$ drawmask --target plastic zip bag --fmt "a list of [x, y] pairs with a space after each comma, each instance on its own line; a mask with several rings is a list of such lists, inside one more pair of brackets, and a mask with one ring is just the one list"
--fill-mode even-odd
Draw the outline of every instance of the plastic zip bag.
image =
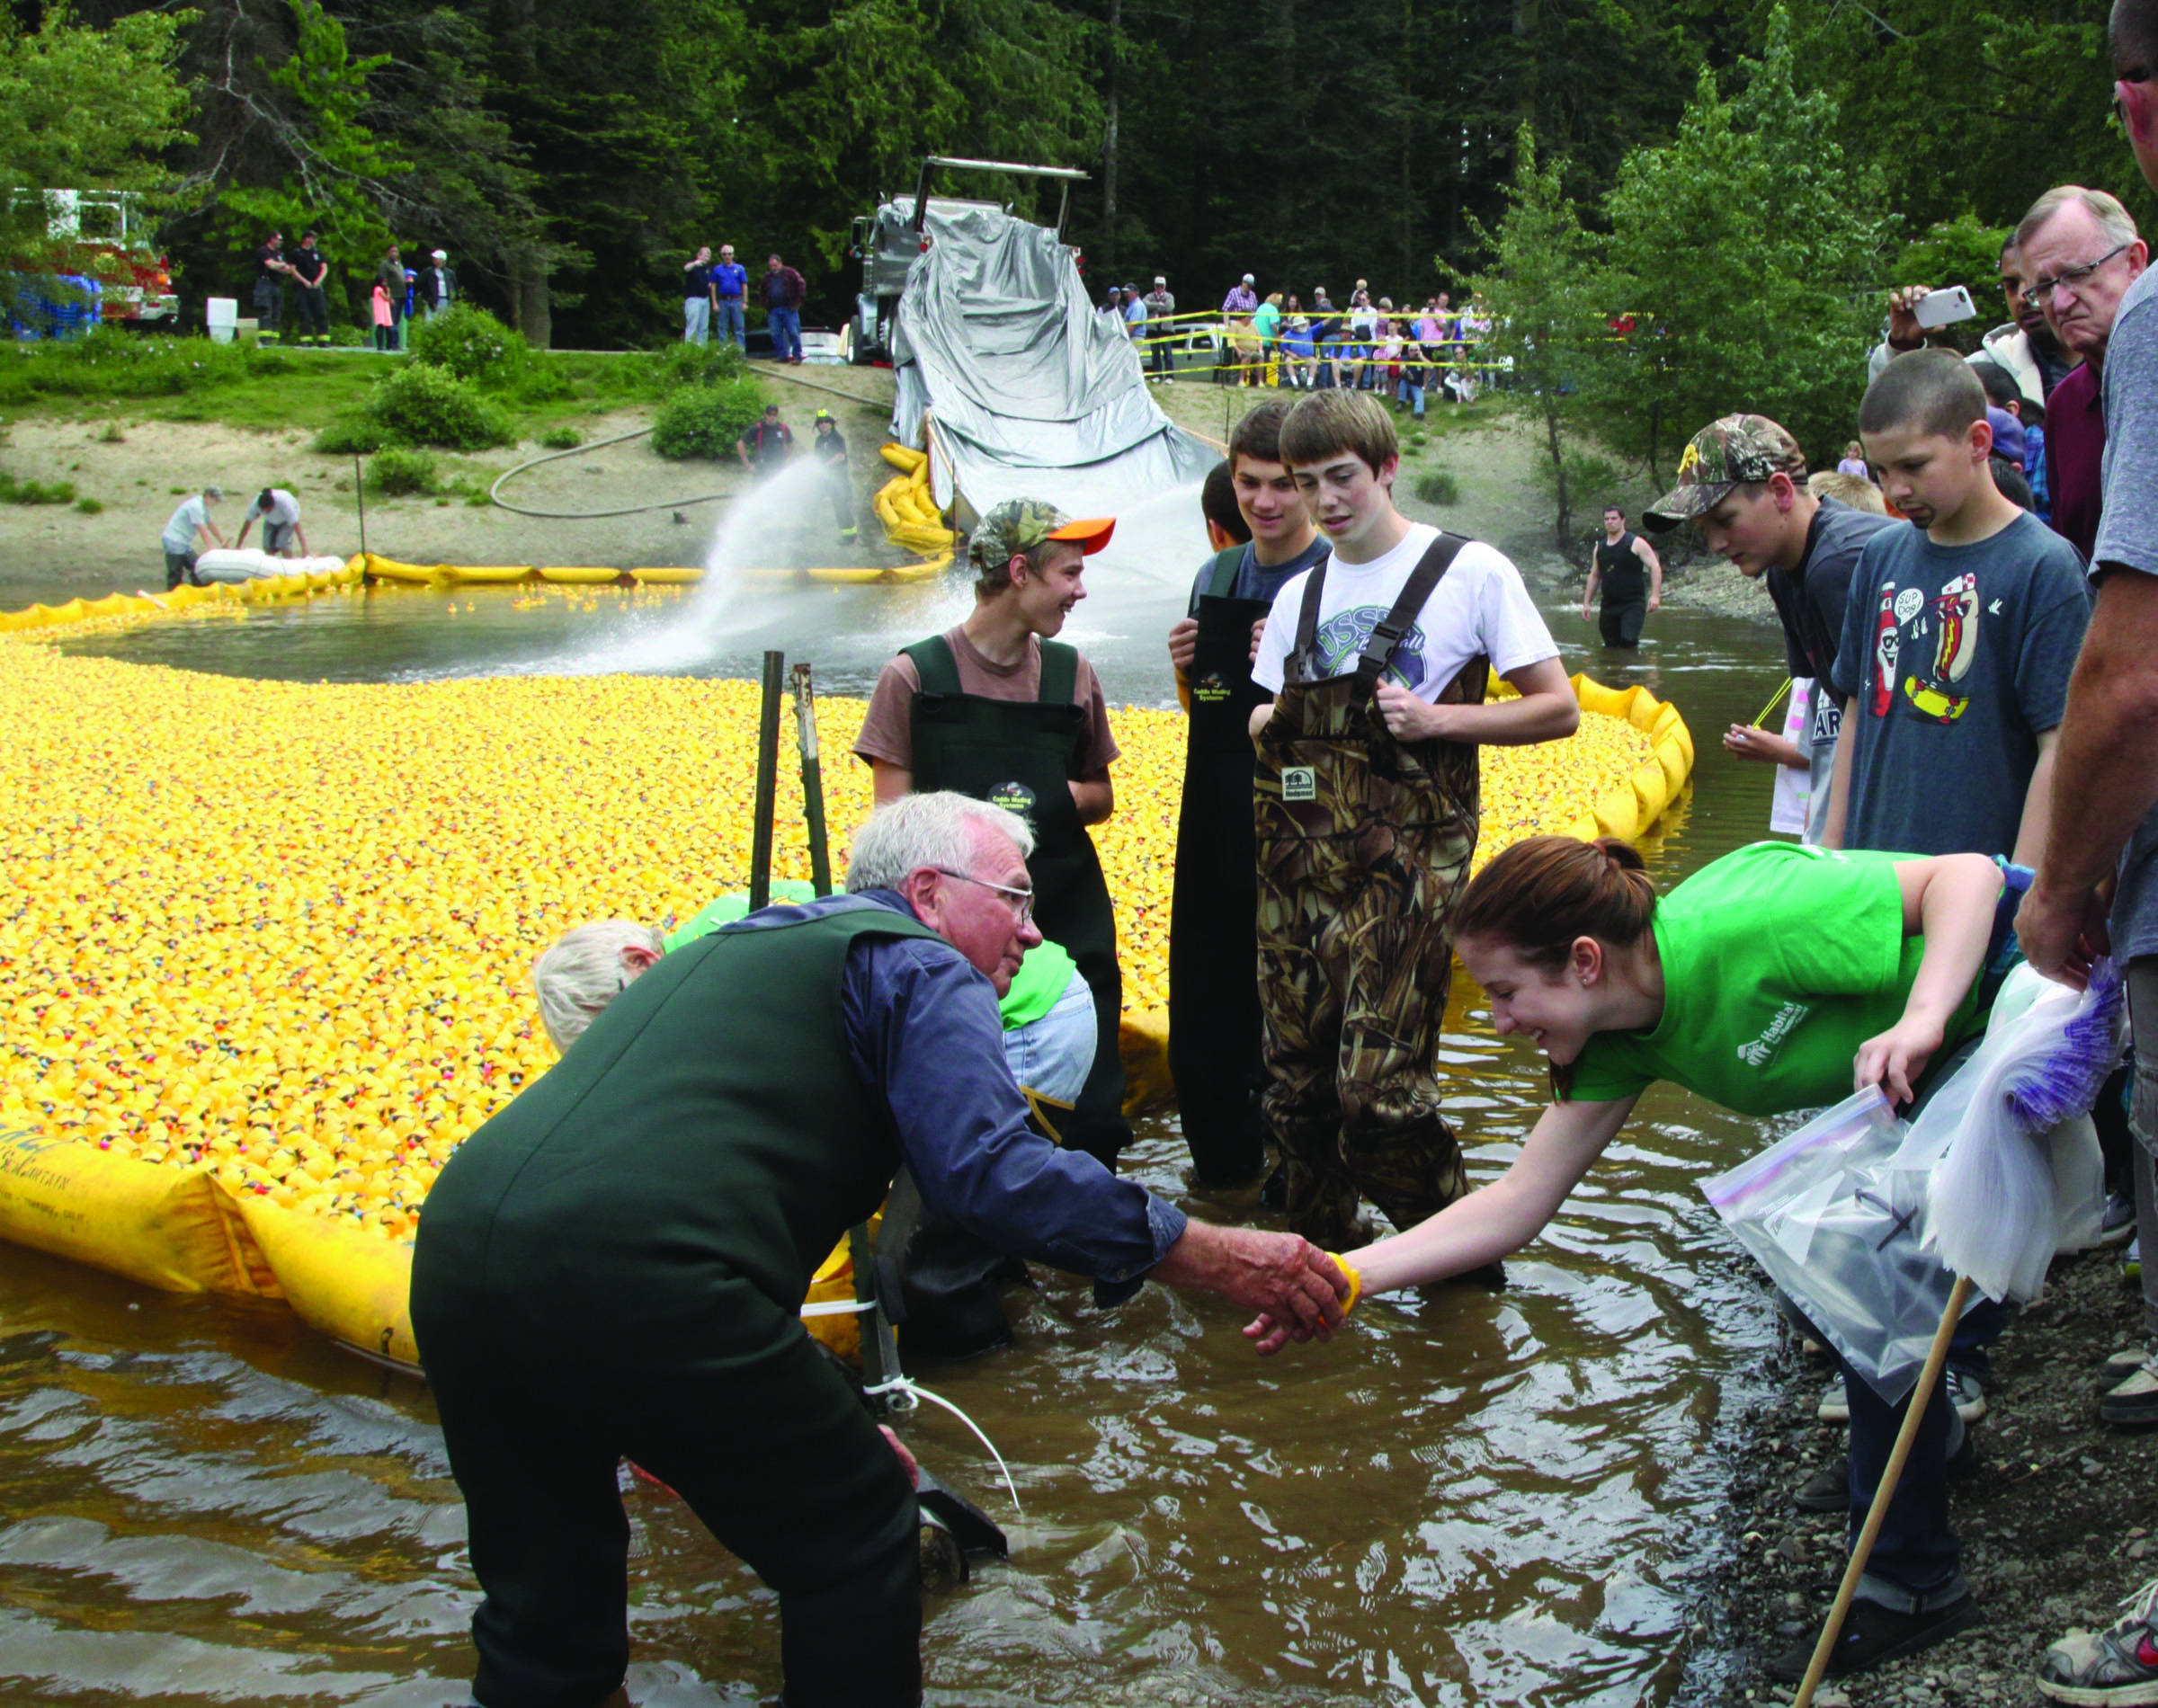
[[1878, 1087], [1870, 1087], [1819, 1115], [1763, 1152], [1700, 1186], [1707, 1199], [1777, 1285], [1886, 1401], [1895, 1405], [1911, 1392], [1948, 1302], [1955, 1280], [1928, 1247], [1927, 1175], [1895, 1162], [1908, 1132]]

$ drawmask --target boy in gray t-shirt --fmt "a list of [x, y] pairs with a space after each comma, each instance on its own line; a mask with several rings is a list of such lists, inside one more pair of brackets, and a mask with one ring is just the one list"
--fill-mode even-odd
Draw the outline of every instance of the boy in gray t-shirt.
[[1830, 846], [1922, 854], [1982, 852], [2035, 866], [2050, 810], [2051, 752], [2090, 608], [2075, 549], [2001, 494], [1992, 480], [1984, 388], [1952, 352], [1922, 351], [1895, 360], [1868, 389], [1859, 420], [1868, 458], [1880, 471], [1885, 496], [1912, 524], [1882, 530], [1868, 540], [1852, 574], [1833, 686], [1846, 699], [1827, 833]]

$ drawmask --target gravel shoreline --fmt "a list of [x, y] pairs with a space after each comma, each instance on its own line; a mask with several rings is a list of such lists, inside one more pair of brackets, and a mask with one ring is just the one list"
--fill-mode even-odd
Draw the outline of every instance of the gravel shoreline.
[[[2158, 1430], [2129, 1431], [2106, 1426], [2097, 1417], [2098, 1370], [2107, 1355], [2140, 1339], [2140, 1294], [2121, 1274], [2116, 1250], [2099, 1250], [2056, 1261], [2043, 1300], [2024, 1309], [1994, 1349], [1988, 1416], [1975, 1428], [1982, 1461], [1975, 1475], [1951, 1484], [1951, 1518], [1965, 1544], [1965, 1568], [1979, 1602], [1979, 1624], [1932, 1650], [1824, 1686], [1819, 1708], [2017, 1708], [2046, 1702], [2033, 1682], [2038, 1657], [2072, 1625], [2103, 1629], [2125, 1598], [2158, 1571], [2158, 1511], [2150, 1492], [2158, 1475]], [[1846, 1430], [1815, 1420], [1829, 1366], [1799, 1355], [1791, 1340], [1770, 1362], [1776, 1397], [1742, 1410], [1716, 1581], [1706, 1587], [1703, 1645], [1741, 1656], [1725, 1677], [1688, 1699], [1689, 1708], [1741, 1708], [1749, 1704], [1789, 1701], [1793, 1692], [1761, 1675], [1757, 1659], [1811, 1632], [1832, 1601], [1846, 1560], [1843, 1517], [1800, 1512], [1791, 1503], [1799, 1484], [1847, 1449]]]

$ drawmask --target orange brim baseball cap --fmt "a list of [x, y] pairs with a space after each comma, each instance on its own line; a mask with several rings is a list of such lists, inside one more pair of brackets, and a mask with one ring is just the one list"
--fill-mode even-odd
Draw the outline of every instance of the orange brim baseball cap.
[[1114, 518], [1090, 518], [1072, 520], [1050, 532], [1046, 538], [1053, 540], [1078, 542], [1082, 547], [1083, 555], [1092, 555], [1109, 545], [1116, 523]]

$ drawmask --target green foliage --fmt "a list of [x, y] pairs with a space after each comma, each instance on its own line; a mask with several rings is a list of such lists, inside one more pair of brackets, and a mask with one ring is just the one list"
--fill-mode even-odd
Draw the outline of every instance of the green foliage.
[[536, 440], [543, 449], [559, 450], [574, 449], [584, 442], [584, 435], [575, 428], [561, 426], [544, 431]]
[[372, 458], [366, 469], [366, 490], [382, 496], [433, 495], [440, 487], [440, 476], [435, 458], [426, 451], [394, 447], [384, 449]]
[[118, 422], [108, 422], [95, 436], [99, 442], [111, 444], [126, 442], [126, 435], [122, 425]]
[[95, 515], [103, 512], [104, 506], [101, 501], [93, 496], [81, 496], [75, 501], [75, 508], [81, 513], [86, 515]]
[[439, 316], [416, 321], [406, 329], [409, 360], [438, 368], [460, 378], [495, 387], [510, 385], [531, 365], [530, 345], [522, 334], [509, 329], [486, 310], [465, 304], [455, 304]]
[[1458, 483], [1450, 470], [1427, 470], [1416, 476], [1413, 489], [1414, 496], [1422, 503], [1437, 507], [1449, 507], [1459, 503]]
[[1837, 118], [1832, 96], [1799, 89], [1788, 17], [1780, 4], [1771, 14], [1763, 59], [1744, 68], [1744, 87], [1726, 100], [1706, 71], [1672, 143], [1628, 156], [1609, 200], [1613, 268], [1606, 277], [1607, 301], [1639, 312], [1638, 325], [1601, 378], [1610, 436], [1657, 475], [1692, 432], [1720, 415], [1743, 409], [1776, 418], [1815, 457], [1846, 439], [1864, 382], [1866, 351], [1877, 325], [1886, 245], [1893, 226], [1884, 182], [1874, 168], [1849, 166], [1823, 145]]
[[1541, 460], [1555, 503], [1554, 530], [1560, 549], [1565, 549], [1571, 532], [1574, 489], [1568, 476], [1568, 436], [1597, 392], [1596, 381], [1611, 359], [1605, 308], [1609, 289], [1600, 271], [1600, 242], [1583, 228], [1574, 201], [1564, 191], [1565, 162], [1538, 165], [1534, 134], [1524, 125], [1516, 141], [1516, 172], [1507, 192], [1507, 215], [1495, 236], [1472, 222], [1472, 229], [1494, 256], [1489, 268], [1473, 278], [1472, 287], [1484, 299], [1493, 326], [1479, 348], [1483, 360], [1511, 360], [1513, 380], [1534, 418]]
[[61, 505], [73, 503], [77, 495], [73, 483], [63, 481], [42, 483], [33, 479], [20, 479], [0, 469], [0, 502], [25, 505]]
[[409, 362], [380, 381], [370, 400], [370, 414], [388, 442], [465, 450], [512, 443], [515, 436], [504, 412], [484, 398], [474, 386], [438, 368]]
[[712, 386], [684, 388], [672, 395], [661, 408], [650, 440], [656, 454], [671, 459], [724, 458], [732, 454], [736, 442], [762, 413], [762, 399], [754, 381], [737, 380]]
[[742, 353], [731, 345], [714, 342], [698, 346], [678, 342], [638, 363], [616, 365], [637, 375], [642, 387], [650, 388], [655, 396], [664, 396], [685, 386], [712, 386], [743, 378], [749, 367]]

